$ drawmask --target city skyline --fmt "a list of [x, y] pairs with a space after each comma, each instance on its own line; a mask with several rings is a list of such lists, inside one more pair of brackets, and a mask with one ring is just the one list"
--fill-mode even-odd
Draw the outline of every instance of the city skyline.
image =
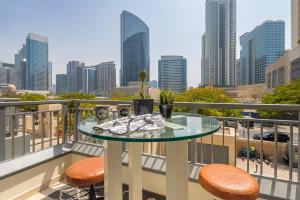
[[[127, 10], [133, 13], [142, 19], [149, 26], [151, 38], [150, 43], [150, 55], [151, 79], [157, 79], [157, 62], [161, 55], [169, 54], [182, 55], [189, 61], [188, 72], [188, 84], [195, 86], [201, 81], [201, 74], [192, 72], [200, 71], [201, 61], [201, 37], [204, 31], [205, 14], [205, 1], [196, 2], [192, 1], [188, 4], [181, 2], [174, 3], [155, 1], [151, 3], [145, 2], [130, 1], [117, 5], [105, 2], [100, 3], [92, 0], [89, 5], [83, 5], [75, 1], [67, 10], [59, 8], [59, 4], [63, 7], [69, 4], [49, 1], [32, 5], [34, 1], [18, 2], [13, 0], [8, 2], [1, 2], [0, 7], [1, 13], [5, 14], [4, 20], [0, 21], [6, 31], [0, 34], [0, 60], [7, 62], [13, 63], [13, 55], [23, 43], [19, 42], [30, 32], [34, 32], [49, 37], [49, 58], [53, 63], [53, 76], [58, 73], [66, 73], [66, 66], [68, 61], [73, 60], [82, 60], [86, 63], [98, 63], [107, 60], [114, 60], [117, 68], [117, 77], [119, 77], [120, 61], [120, 30], [119, 26], [120, 20], [119, 16], [122, 10]], [[286, 48], [290, 48], [290, 1], [278, 1], [275, 6], [273, 1], [267, 0], [263, 2], [256, 1], [246, 2], [237, 0], [237, 37], [246, 32], [251, 30], [264, 21], [269, 19], [286, 21]], [[22, 13], [21, 8], [35, 11], [26, 16], [20, 18], [17, 12]], [[70, 10], [80, 7], [78, 16], [71, 15]], [[44, 12], [39, 19], [35, 19], [38, 14], [42, 14], [39, 8]], [[151, 8], [155, 8], [155, 14], [151, 13]], [[173, 10], [182, 12], [177, 15]], [[85, 12], [85, 16], [80, 15], [81, 12]], [[239, 52], [239, 45], [237, 43], [237, 52]], [[253, 10], [255, 10], [255, 16], [252, 16]], [[45, 6], [50, 9], [43, 10]], [[90, 14], [93, 13], [100, 13], [100, 10], [102, 14]], [[270, 9], [263, 9], [268, 6]], [[52, 8], [57, 8], [54, 12]], [[239, 58], [239, 53], [237, 53], [237, 58]], [[174, 42], [176, 38], [178, 41]]]

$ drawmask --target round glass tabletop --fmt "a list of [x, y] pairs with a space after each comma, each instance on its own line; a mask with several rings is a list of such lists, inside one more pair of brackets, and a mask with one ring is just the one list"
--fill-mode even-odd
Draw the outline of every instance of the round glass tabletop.
[[217, 119], [196, 114], [183, 113], [174, 113], [171, 119], [167, 119], [165, 122], [165, 128], [160, 130], [148, 132], [143, 132], [139, 131], [124, 135], [119, 135], [111, 133], [104, 131], [94, 130], [94, 127], [97, 127], [99, 124], [96, 119], [92, 118], [83, 121], [78, 124], [78, 128], [79, 132], [85, 135], [90, 136], [94, 138], [105, 140], [109, 140], [127, 142], [155, 142], [187, 140], [190, 139], [203, 137], [212, 134], [216, 132], [220, 129], [220, 123]]

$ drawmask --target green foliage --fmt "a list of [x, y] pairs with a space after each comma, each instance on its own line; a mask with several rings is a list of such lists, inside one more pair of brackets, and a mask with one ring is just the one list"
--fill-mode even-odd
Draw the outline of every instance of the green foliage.
[[138, 93], [131, 95], [126, 94], [125, 92], [115, 91], [111, 93], [111, 98], [109, 99], [114, 100], [118, 100], [131, 101], [135, 99], [139, 98], [139, 94]]
[[160, 104], [173, 104], [173, 103], [175, 99], [175, 93], [173, 91], [169, 90], [161, 90], [160, 93]]
[[[15, 97], [20, 98], [21, 98], [21, 101], [38, 101], [47, 100], [47, 97], [45, 95], [33, 93], [25, 93], [23, 94], [19, 94]], [[20, 110], [21, 109], [25, 111], [30, 111], [37, 110], [37, 106], [35, 105], [30, 105], [28, 106], [20, 106]]]
[[141, 82], [141, 86], [140, 97], [143, 99], [145, 99], [145, 93], [144, 88], [145, 82], [147, 75], [146, 71], [142, 70], [144, 71], [141, 71], [139, 75]]
[[[63, 100], [92, 100], [96, 99], [96, 96], [93, 94], [77, 93], [66, 93], [61, 95], [56, 99]], [[95, 106], [95, 104], [83, 103], [80, 106], [80, 107], [85, 108], [90, 108]], [[69, 105], [70, 110], [71, 109], [75, 108], [75, 106], [73, 102], [72, 101]]]
[[[202, 102], [221, 103], [235, 103], [236, 101], [232, 98], [226, 95], [223, 89], [221, 89], [210, 87], [206, 87], [208, 88], [196, 88], [188, 90], [182, 93], [177, 94], [175, 100], [179, 102]], [[204, 115], [213, 116], [220, 116], [237, 117], [241, 116], [240, 111], [241, 110], [223, 109], [214, 109], [209, 108], [205, 109], [197, 109], [197, 113]], [[188, 108], [182, 107], [184, 108], [175, 108], [175, 111], [180, 112], [188, 112], [191, 110]]]
[[[262, 99], [262, 103], [267, 104], [300, 104], [300, 79], [295, 81], [294, 81], [289, 85], [281, 86], [277, 86], [272, 93], [265, 94]], [[261, 117], [266, 118], [277, 118], [284, 115], [293, 115], [293, 113], [289, 113], [280, 111], [275, 111], [259, 110], [259, 113]]]

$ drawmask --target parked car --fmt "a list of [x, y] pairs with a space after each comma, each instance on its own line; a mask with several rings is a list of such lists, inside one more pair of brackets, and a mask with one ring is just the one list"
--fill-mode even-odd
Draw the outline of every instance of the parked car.
[[[285, 143], [289, 141], [289, 137], [288, 135], [284, 133], [278, 132], [277, 135], [277, 141], [279, 142], [283, 142]], [[263, 136], [263, 140], [270, 141], [275, 141], [275, 133], [273, 132], [265, 132], [267, 133], [263, 133], [262, 138]], [[253, 139], [258, 140], [262, 139], [261, 138], [261, 134], [254, 134], [253, 137]]]

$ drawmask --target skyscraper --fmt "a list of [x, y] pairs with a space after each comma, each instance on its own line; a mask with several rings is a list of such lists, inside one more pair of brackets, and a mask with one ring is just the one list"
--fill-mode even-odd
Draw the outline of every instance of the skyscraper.
[[147, 25], [139, 18], [133, 14], [127, 11], [123, 11], [121, 14], [121, 63], [120, 78], [121, 78], [120, 82], [121, 86], [125, 86], [129, 85], [129, 82], [134, 82], [139, 81], [139, 71], [145, 70], [148, 75], [146, 81], [150, 81], [149, 76], [150, 72], [149, 65], [150, 67], [149, 42], [149, 29]]
[[59, 95], [63, 94], [67, 92], [67, 75], [65, 74], [56, 74], [56, 94]]
[[187, 64], [186, 59], [181, 56], [161, 56], [161, 58], [158, 62], [158, 86], [160, 89], [164, 89], [171, 90], [175, 92], [182, 92], [186, 90], [187, 88]]
[[48, 38], [43, 36], [32, 33], [29, 33], [29, 34], [26, 39], [27, 55], [27, 67], [26, 84], [27, 88], [25, 89], [34, 90], [48, 90], [48, 68], [49, 64], [48, 59]]
[[0, 62], [0, 84], [2, 83], [7, 84], [11, 84], [16, 85], [17, 83], [17, 78], [16, 74], [15, 65], [13, 64], [2, 62]]
[[48, 65], [48, 91], [52, 91], [52, 62], [49, 62]]
[[27, 71], [26, 73], [27, 65], [27, 50], [26, 45], [23, 45], [21, 49], [15, 55], [15, 64], [17, 80], [17, 86], [16, 84], [17, 89], [26, 89], [26, 77]]
[[87, 67], [83, 69], [83, 92], [89, 94], [96, 94], [97, 82], [97, 72], [95, 67]]
[[52, 65], [48, 59], [48, 38], [43, 36], [32, 33], [29, 33], [26, 39], [26, 45], [23, 45], [21, 49], [15, 54], [15, 63], [17, 82], [16, 80], [16, 85], [18, 89], [31, 90], [47, 90], [51, 89], [52, 81]]
[[241, 49], [240, 54], [241, 74], [240, 78], [241, 78], [240, 82], [242, 85], [249, 84], [256, 84], [265, 82], [265, 68], [269, 65], [276, 61], [279, 57], [283, 55], [285, 48], [285, 22], [280, 20], [278, 21], [273, 21], [269, 20], [258, 26], [250, 32], [243, 34], [240, 38]]
[[67, 65], [67, 88], [68, 92], [78, 92], [83, 89], [82, 86], [83, 86], [83, 82], [82, 78], [83, 74], [83, 67], [86, 65], [82, 62], [78, 61], [69, 61]]
[[116, 70], [114, 62], [105, 62], [100, 64], [95, 66], [95, 67], [97, 71], [97, 95], [104, 96], [111, 92], [115, 89], [116, 85]]
[[291, 41], [291, 45], [292, 49], [293, 49], [298, 46], [299, 46], [300, 36], [300, 0], [291, 0], [291, 35], [292, 33]]
[[235, 72], [236, 50], [236, 0], [206, 0], [206, 8], [205, 12], [206, 16], [205, 27], [205, 35], [201, 38], [203, 43], [205, 40], [205, 44], [202, 44], [202, 51], [205, 50], [202, 54], [202, 81], [203, 85], [228, 86], [235, 86]]
[[236, 76], [235, 74], [236, 81], [236, 85], [240, 85], [241, 83], [240, 84], [241, 78], [241, 66], [240, 59], [237, 59], [236, 62], [236, 68], [235, 66], [236, 70], [235, 68], [236, 74], [235, 72]]

